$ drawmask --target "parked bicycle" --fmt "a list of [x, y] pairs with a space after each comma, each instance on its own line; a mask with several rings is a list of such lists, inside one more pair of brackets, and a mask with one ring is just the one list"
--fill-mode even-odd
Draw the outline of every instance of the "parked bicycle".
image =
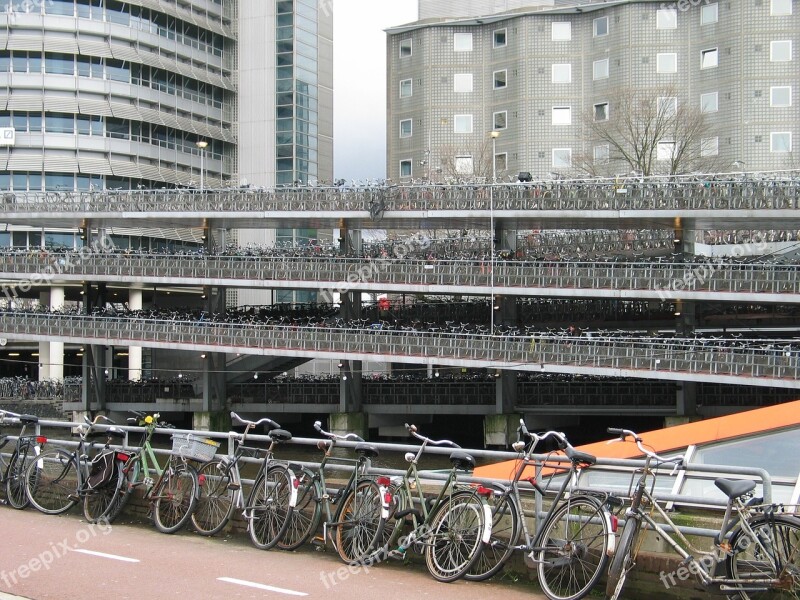
[[[383, 533], [389, 514], [390, 500], [387, 494], [390, 483], [389, 477], [368, 475], [371, 460], [379, 455], [377, 447], [367, 443], [358, 435], [351, 433], [340, 435], [324, 430], [320, 421], [315, 421], [314, 428], [328, 440], [320, 440], [317, 447], [324, 452], [319, 467], [314, 470], [302, 469], [299, 479], [298, 501], [290, 520], [289, 526], [278, 547], [289, 550], [298, 548], [316, 533], [323, 518], [322, 535], [313, 540], [323, 546], [330, 540], [342, 560], [350, 564], [358, 562], [367, 557], [383, 540]], [[331, 464], [353, 467], [345, 485], [333, 493], [329, 492], [324, 469]], [[354, 450], [356, 458], [346, 458], [331, 455], [339, 441], [357, 442]]]
[[[16, 422], [22, 426], [15, 441], [11, 436], [1, 436], [0, 441], [0, 484], [4, 487], [6, 496], [4, 501], [14, 508], [19, 509], [25, 508], [28, 504], [28, 500], [25, 490], [25, 472], [39, 454], [41, 446], [47, 441], [45, 437], [34, 435], [26, 435], [27, 426], [38, 424], [38, 417], [31, 415], [25, 415], [14, 413], [10, 411], [0, 410], [0, 423], [5, 424]], [[2, 453], [3, 448], [10, 443], [14, 445], [9, 456]]]
[[[409, 433], [422, 442], [419, 451], [406, 453], [405, 457], [409, 465], [405, 474], [393, 482], [391, 492], [394, 512], [390, 515], [395, 521], [387, 543], [370, 557], [371, 563], [387, 558], [404, 558], [408, 549], [412, 548], [424, 554], [426, 565], [431, 575], [440, 582], [452, 582], [463, 576], [478, 558], [491, 533], [491, 509], [482, 493], [490, 494], [491, 490], [458, 483], [458, 471], [472, 471], [475, 466], [475, 459], [450, 440], [433, 440], [420, 434], [416, 426], [406, 424]], [[431, 500], [425, 497], [424, 488], [427, 484], [418, 471], [418, 461], [428, 446], [450, 447], [456, 449], [449, 455], [452, 467], [437, 496]], [[411, 530], [403, 536], [407, 520]]]
[[[615, 600], [621, 595], [628, 573], [635, 567], [645, 530], [651, 530], [682, 558], [682, 564], [709, 590], [745, 600], [765, 597], [795, 599], [800, 595], [800, 519], [796, 515], [783, 513], [783, 506], [763, 503], [762, 498], [753, 498], [756, 481], [719, 478], [713, 483], [728, 499], [721, 527], [709, 550], [698, 550], [685, 536], [652, 494], [660, 467], [671, 463], [673, 472], [682, 466], [682, 457], [672, 458], [660, 456], [644, 445], [643, 439], [631, 430], [610, 428], [607, 432], [618, 437], [619, 441], [632, 440], [645, 457], [644, 465], [636, 477], [630, 505], [625, 514], [626, 519], [615, 555], [609, 570], [606, 589], [607, 598]], [[717, 568], [725, 563], [725, 576], [717, 575]]]
[[[489, 500], [492, 516], [491, 538], [478, 560], [465, 575], [465, 579], [482, 580], [490, 578], [500, 570], [516, 549], [523, 552], [526, 566], [537, 571], [539, 583], [544, 593], [553, 600], [577, 600], [589, 594], [605, 570], [609, 556], [613, 554], [616, 518], [612, 514], [612, 507], [622, 505], [620, 500], [606, 493], [577, 488], [576, 484], [580, 471], [596, 462], [595, 457], [572, 447], [563, 433], [551, 431], [541, 434], [530, 433], [521, 418], [520, 423], [520, 439], [511, 446], [522, 454], [510, 483], [493, 485]], [[540, 443], [553, 439], [570, 462], [566, 463], [547, 458], [542, 463], [533, 456]], [[528, 525], [526, 506], [535, 499], [533, 508], [536, 528], [532, 533]], [[520, 492], [520, 481], [528, 481], [533, 487], [537, 497], [528, 494], [524, 499]], [[549, 502], [549, 508], [542, 514], [544, 501]], [[536, 468], [536, 475], [530, 476], [530, 467]], [[550, 489], [551, 485], [558, 486], [554, 491]]]
[[[291, 433], [283, 429], [274, 421], [268, 418], [251, 421], [244, 419], [234, 412], [230, 412], [233, 423], [246, 426], [241, 435], [232, 434], [235, 446], [232, 456], [223, 456], [203, 464], [199, 470], [200, 494], [197, 507], [191, 517], [195, 530], [204, 535], [214, 535], [223, 529], [237, 508], [241, 510], [252, 542], [259, 549], [270, 549], [279, 542], [287, 529], [298, 497], [298, 480], [294, 472], [301, 470], [299, 466], [275, 461], [273, 452], [276, 445], [291, 440]], [[261, 459], [252, 487], [245, 500], [240, 469], [240, 463], [244, 457]], [[249, 432], [262, 424], [266, 425], [270, 442], [266, 449], [244, 445]]]

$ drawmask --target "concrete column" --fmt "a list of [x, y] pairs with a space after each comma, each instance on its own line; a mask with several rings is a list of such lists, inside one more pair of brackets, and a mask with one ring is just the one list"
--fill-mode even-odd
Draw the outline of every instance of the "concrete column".
[[[128, 380], [137, 381], [142, 379], [142, 348], [138, 346], [130, 346], [128, 349]], [[142, 290], [136, 289], [129, 289], [128, 309], [133, 310], [141, 310], [143, 306], [143, 294]]]
[[484, 442], [487, 447], [493, 446], [505, 449], [517, 439], [517, 430], [519, 427], [520, 414], [498, 414], [496, 415], [487, 415], [484, 419]]
[[367, 440], [368, 429], [367, 424], [367, 415], [360, 412], [352, 412], [350, 413], [334, 413], [330, 415], [329, 422], [329, 428], [331, 432], [342, 435], [349, 433], [354, 433]]
[[[63, 381], [64, 375], [64, 342], [49, 342], [49, 379]], [[65, 292], [64, 287], [54, 286], [50, 288], [49, 306], [51, 310], [62, 308], [64, 306]]]

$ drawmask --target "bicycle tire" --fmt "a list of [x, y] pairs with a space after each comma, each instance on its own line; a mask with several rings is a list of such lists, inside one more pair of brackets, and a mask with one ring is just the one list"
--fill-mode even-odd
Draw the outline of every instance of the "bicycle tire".
[[314, 473], [304, 468], [298, 488], [297, 502], [289, 518], [289, 525], [276, 546], [283, 550], [295, 550], [304, 544], [318, 529], [322, 515], [322, 507], [321, 503], [322, 493], [320, 481]]
[[119, 494], [116, 497], [113, 505], [109, 510], [105, 518], [107, 522], [111, 523], [119, 516], [126, 505], [132, 494], [134, 488], [137, 484], [141, 467], [139, 456], [134, 456], [126, 462], [121, 464], [124, 476], [123, 488], [119, 490]]
[[490, 578], [500, 571], [513, 552], [521, 531], [521, 510], [512, 494], [506, 494], [500, 486], [491, 486], [500, 494], [489, 497], [487, 501], [492, 510], [492, 525], [490, 541], [483, 548], [478, 559], [464, 576], [465, 580], [476, 581], [482, 581]]
[[629, 517], [624, 526], [613, 558], [609, 569], [606, 586], [606, 598], [609, 600], [616, 600], [620, 595], [624, 586], [628, 571], [635, 565], [634, 549], [639, 532], [641, 524], [639, 520], [632, 517]]
[[31, 504], [42, 513], [54, 515], [61, 514], [67, 511], [75, 505], [77, 501], [75, 497], [78, 486], [78, 476], [76, 463], [74, 455], [62, 449], [54, 449], [42, 453], [31, 462], [25, 474], [25, 487], [27, 496]]
[[10, 461], [6, 473], [7, 475], [5, 485], [6, 499], [9, 505], [16, 509], [23, 509], [30, 503], [26, 491], [26, 478], [27, 470], [34, 459], [34, 455], [31, 455], [28, 450], [23, 450], [14, 455]]
[[118, 504], [117, 499], [120, 494], [125, 488], [125, 474], [123, 471], [123, 466], [120, 462], [115, 460], [114, 463], [115, 475], [112, 481], [110, 481], [94, 490], [88, 491], [83, 495], [83, 510], [84, 516], [89, 523], [96, 523], [103, 521], [109, 522], [118, 515], [116, 514], [111, 514], [112, 509], [115, 509]]
[[257, 548], [265, 550], [270, 549], [277, 545], [287, 530], [293, 509], [290, 505], [291, 488], [292, 484], [290, 475], [287, 467], [280, 465], [274, 465], [259, 475], [254, 484], [245, 512], [248, 523], [248, 530], [252, 542]]
[[537, 538], [537, 574], [542, 591], [552, 600], [578, 600], [589, 593], [603, 574], [608, 561], [607, 550], [611, 533], [606, 509], [599, 500], [591, 496], [574, 496], [565, 501], [555, 510], [542, 527], [542, 533]]
[[[749, 537], [749, 533], [740, 525], [731, 537], [730, 542], [733, 551], [726, 559], [726, 570], [730, 579], [754, 579], [767, 578], [780, 580], [784, 584], [790, 584], [788, 589], [770, 589], [762, 591], [738, 591], [738, 596], [743, 600], [756, 600], [767, 597], [771, 599], [796, 599], [800, 594], [800, 519], [784, 515], [759, 515], [749, 520], [749, 524], [758, 537], [761, 544], [757, 544]], [[764, 549], [772, 554], [768, 557], [763, 557]]]
[[456, 580], [466, 574], [479, 557], [483, 544], [482, 536], [484, 531], [486, 515], [484, 508], [487, 504], [475, 493], [470, 491], [454, 492], [446, 501], [442, 503], [431, 517], [429, 534], [425, 540], [424, 553], [425, 561], [429, 572], [437, 581], [448, 583]]
[[236, 496], [239, 491], [232, 484], [231, 472], [228, 461], [221, 459], [215, 459], [203, 464], [198, 471], [199, 495], [196, 506], [191, 515], [192, 526], [200, 535], [212, 536], [218, 533], [227, 525], [234, 511]]
[[168, 465], [168, 467], [150, 497], [153, 499], [152, 516], [155, 526], [161, 533], [170, 534], [180, 530], [189, 520], [196, 505], [198, 494], [198, 482], [196, 469], [188, 464]]
[[374, 480], [365, 480], [357, 481], [355, 486], [346, 494], [336, 515], [335, 540], [335, 546], [340, 557], [345, 563], [352, 564], [362, 561], [372, 553], [382, 536], [385, 520], [382, 516], [382, 497], [380, 488]]

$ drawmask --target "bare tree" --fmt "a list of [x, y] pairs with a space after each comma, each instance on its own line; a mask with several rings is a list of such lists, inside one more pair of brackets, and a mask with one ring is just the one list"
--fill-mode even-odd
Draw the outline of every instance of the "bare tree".
[[608, 98], [608, 102], [594, 105], [584, 118], [592, 144], [601, 147], [605, 144], [608, 148], [608, 155], [594, 153], [588, 157], [578, 157], [575, 165], [592, 174], [608, 174], [620, 165], [645, 175], [678, 173], [713, 169], [717, 160], [715, 150], [703, 147], [710, 129], [701, 109], [681, 98], [673, 85], [653, 88], [617, 88]]
[[[445, 180], [462, 179], [474, 179], [490, 181], [493, 173], [492, 142], [490, 138], [480, 143], [461, 147], [445, 146], [440, 148], [439, 160], [441, 171], [441, 175]], [[496, 175], [499, 181], [507, 175], [507, 166], [499, 159], [495, 166]]]

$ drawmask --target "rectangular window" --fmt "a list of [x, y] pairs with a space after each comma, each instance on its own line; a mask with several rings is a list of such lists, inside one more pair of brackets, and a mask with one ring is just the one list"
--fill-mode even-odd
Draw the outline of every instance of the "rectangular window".
[[714, 91], [716, 92], [712, 92], [701, 94], [700, 99], [700, 108], [702, 113], [710, 113], [718, 111], [718, 92]]
[[657, 105], [658, 115], [667, 118], [673, 118], [677, 113], [677, 97], [659, 97], [657, 100]]
[[399, 161], [399, 167], [400, 177], [412, 177], [412, 161], [409, 159]]
[[792, 40], [783, 40], [781, 41], [772, 41], [770, 44], [770, 61], [775, 62], [787, 62], [792, 60]]
[[609, 119], [609, 104], [607, 102], [594, 104], [593, 110], [594, 116], [594, 121], [605, 121]]
[[501, 29], [493, 32], [493, 48], [499, 48], [507, 46], [507, 29]]
[[659, 53], [657, 56], [657, 73], [677, 73], [677, 53]]
[[401, 80], [399, 84], [399, 92], [400, 98], [407, 98], [413, 96], [413, 83], [412, 79], [407, 79], [405, 80]]
[[771, 7], [770, 14], [774, 16], [785, 15], [791, 15], [793, 11], [792, 6], [792, 0], [771, 0]]
[[473, 90], [473, 75], [469, 73], [465, 74], [454, 74], [454, 84], [453, 91], [457, 93], [471, 93]]
[[593, 154], [594, 162], [598, 164], [605, 164], [609, 162], [610, 152], [609, 144], [595, 145], [593, 149]]
[[474, 173], [473, 158], [472, 156], [464, 155], [456, 156], [454, 160], [454, 165], [456, 173], [462, 175], [471, 175]]
[[404, 119], [399, 122], [399, 137], [403, 138], [412, 137], [412, 131], [413, 123], [412, 119]]
[[493, 72], [493, 89], [503, 89], [507, 87], [507, 70], [501, 70]]
[[571, 22], [553, 22], [551, 25], [551, 41], [571, 41]]
[[571, 157], [572, 159], [572, 152], [571, 148], [557, 148], [552, 150], [552, 167], [557, 168], [568, 168], [572, 166]]
[[553, 64], [551, 68], [551, 83], [571, 83], [571, 64]]
[[714, 3], [701, 6], [700, 21], [701, 25], [713, 24], [718, 22], [718, 3]]
[[677, 29], [677, 9], [673, 8], [657, 9], [657, 29]]
[[493, 113], [493, 130], [503, 130], [507, 128], [507, 111], [501, 111]]
[[718, 66], [718, 48], [712, 48], [701, 51], [701, 69], [714, 68]]
[[609, 21], [608, 17], [602, 17], [593, 20], [593, 37], [599, 37], [608, 35], [609, 31]]
[[593, 62], [593, 79], [596, 80], [607, 78], [609, 77], [609, 58], [598, 60]]
[[497, 153], [494, 158], [494, 169], [496, 174], [499, 175], [507, 170], [507, 164], [508, 162], [507, 157], [507, 153]]
[[791, 86], [774, 86], [770, 88], [770, 107], [788, 107], [792, 105], [792, 90]]
[[412, 39], [408, 38], [410, 39], [405, 39], [400, 41], [399, 46], [399, 57], [401, 58], [408, 57], [412, 56]]
[[792, 132], [772, 132], [770, 135], [770, 151], [774, 153], [788, 153], [792, 151]]
[[552, 112], [552, 125], [571, 125], [571, 107], [553, 107]]
[[454, 33], [454, 51], [459, 52], [471, 52], [473, 49], [473, 40], [472, 33]]
[[700, 146], [700, 153], [702, 157], [715, 156], [719, 155], [719, 137], [711, 137], [709, 138], [702, 138]]
[[473, 116], [470, 114], [466, 115], [454, 115], [454, 133], [469, 134], [473, 132]]
[[657, 160], [662, 161], [670, 160], [674, 157], [675, 149], [675, 143], [671, 141], [665, 141], [663, 142], [658, 142], [656, 152], [656, 156]]

